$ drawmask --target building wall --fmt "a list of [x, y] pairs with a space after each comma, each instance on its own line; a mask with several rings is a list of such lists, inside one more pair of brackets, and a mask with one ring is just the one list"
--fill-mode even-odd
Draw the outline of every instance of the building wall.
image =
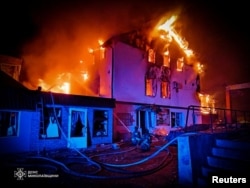
[[[88, 108], [88, 123], [89, 127], [88, 138], [88, 146], [102, 144], [112, 143], [113, 139], [113, 110], [108, 108], [100, 108], [97, 107], [93, 108]], [[104, 120], [103, 125], [104, 123], [106, 128], [107, 126], [107, 130], [104, 131], [108, 134], [101, 135], [97, 134], [94, 130], [95, 123], [100, 117], [95, 116], [95, 111], [102, 112], [102, 111], [106, 113], [107, 111], [107, 121]]]
[[[127, 139], [136, 125], [136, 119], [138, 118], [137, 109], [142, 106], [153, 105], [165, 106], [168, 108], [172, 106], [170, 110], [170, 115], [177, 113], [182, 114], [182, 119], [179, 126], [184, 128], [186, 125], [187, 107], [191, 105], [199, 106], [200, 104], [199, 100], [196, 94], [197, 84], [197, 75], [192, 66], [185, 64], [182, 71], [176, 71], [177, 66], [175, 62], [172, 61], [170, 66], [171, 70], [170, 81], [170, 98], [162, 98], [160, 91], [160, 80], [157, 84], [157, 92], [155, 97], [146, 96], [145, 87], [145, 77], [149, 63], [148, 60], [148, 56], [147, 52], [118, 41], [114, 42], [112, 47], [105, 48], [105, 56], [100, 66], [103, 69], [100, 69], [100, 96], [112, 97], [117, 100], [113, 118], [114, 122], [114, 140], [119, 140], [120, 138]], [[195, 123], [201, 123], [201, 117], [199, 113], [193, 114], [189, 113], [187, 125], [189, 126]], [[171, 129], [175, 129], [176, 127], [171, 119], [170, 122]], [[174, 87], [174, 82], [178, 84], [178, 88]], [[119, 119], [122, 115], [124, 119]]]
[[126, 140], [130, 139], [131, 134], [134, 130], [134, 128], [137, 124], [136, 122], [136, 118], [137, 116], [136, 111], [140, 106], [141, 105], [122, 104], [118, 103], [117, 102], [116, 107], [114, 110], [114, 117], [113, 115], [114, 121], [113, 125], [114, 127], [114, 141]]
[[[49, 138], [51, 139], [42, 138], [38, 135], [40, 135], [39, 131], [40, 129], [40, 113], [35, 113], [37, 114], [36, 116], [32, 118], [32, 122], [30, 138], [30, 151], [37, 152], [39, 153], [44, 151], [49, 150], [63, 148], [67, 147], [67, 143], [68, 123], [68, 116], [66, 115], [68, 112], [67, 108], [65, 108], [61, 107], [62, 111], [62, 122], [60, 126], [61, 126], [61, 131], [59, 129], [60, 134], [59, 138]], [[63, 130], [63, 135], [62, 132]]]
[[146, 69], [145, 54], [140, 50], [132, 47], [123, 43], [118, 42], [115, 46], [114, 51], [113, 84], [113, 93], [114, 97], [117, 101], [138, 102], [148, 102], [145, 97], [145, 75]]
[[[116, 106], [114, 110], [114, 141], [126, 140], [130, 139], [132, 133], [137, 125], [142, 133], [144, 128], [149, 129], [149, 132], [156, 135], [166, 136], [172, 131], [180, 129], [186, 126], [190, 126], [201, 123], [202, 118], [200, 113], [195, 112], [193, 115], [192, 111], [188, 112], [188, 108], [182, 108], [166, 106], [157, 105], [137, 104], [129, 103], [117, 102]], [[139, 114], [142, 113], [142, 115]]]
[[113, 54], [113, 49], [111, 48], [105, 48], [104, 53], [105, 54], [103, 59], [101, 59], [99, 66], [98, 64], [99, 69], [100, 81], [100, 89], [99, 94], [101, 97], [112, 98], [112, 80], [113, 72], [112, 68]]
[[[197, 85], [196, 82], [196, 74], [191, 66], [185, 65], [182, 72], [176, 72], [176, 65], [171, 65], [171, 75], [170, 90], [171, 94], [170, 98], [162, 98], [160, 95], [160, 82], [157, 83], [157, 92], [155, 97], [150, 97], [145, 95], [145, 76], [147, 69], [148, 64], [147, 59], [147, 53], [143, 51], [123, 43], [117, 42], [114, 48], [114, 56], [113, 79], [113, 97], [118, 101], [152, 104], [161, 105], [166, 105], [186, 107], [190, 105], [199, 105], [199, 101], [195, 94]], [[178, 82], [178, 89], [174, 88], [174, 82]]]
[[[60, 138], [44, 139], [39, 139], [39, 123], [38, 125], [33, 127], [32, 130], [32, 142], [31, 150], [40, 150], [49, 149], [47, 150], [53, 149], [64, 148], [69, 147], [71, 141], [69, 139], [69, 128], [70, 124], [69, 115], [70, 117], [69, 110], [72, 108], [76, 110], [83, 110], [87, 109], [87, 135], [86, 146], [96, 145], [106, 143], [112, 143], [113, 132], [112, 121], [112, 109], [107, 108], [89, 107], [75, 107], [73, 106], [69, 107], [61, 106], [62, 112], [62, 120], [60, 132]], [[96, 110], [103, 110], [108, 112], [108, 122], [107, 126], [108, 130], [107, 131], [107, 135], [103, 136], [98, 136], [94, 135], [94, 111]], [[38, 136], [33, 136], [36, 135]]]
[[[113, 118], [112, 120], [113, 111], [111, 108], [87, 107], [78, 107], [58, 106], [57, 104], [56, 108], [61, 108], [61, 122], [58, 123], [59, 127], [59, 137], [49, 138], [41, 137], [40, 128], [40, 123], [41, 121], [39, 112], [29, 111], [19, 111], [18, 132], [16, 136], [8, 136], [0, 138], [0, 146], [1, 148], [0, 153], [25, 152], [33, 152], [38, 153], [44, 152], [49, 150], [62, 149], [69, 147], [69, 143], [71, 142], [69, 138], [69, 127], [71, 123], [69, 119], [70, 115], [69, 112], [71, 108], [80, 110], [84, 109], [87, 113], [87, 126], [87, 136], [85, 145], [87, 147], [92, 145], [96, 145], [106, 143], [112, 143], [113, 135]], [[96, 136], [93, 130], [95, 119], [99, 117], [94, 117], [95, 110], [107, 112], [107, 119], [105, 127], [107, 129], [106, 132], [108, 134], [104, 135]], [[53, 106], [46, 106], [51, 108]]]
[[17, 135], [15, 136], [11, 136], [1, 137], [0, 140], [0, 153], [4, 153], [23, 152], [30, 151], [30, 147], [31, 141], [30, 139], [32, 134], [31, 127], [33, 124], [32, 125], [32, 120], [36, 119], [36, 118], [39, 114], [34, 112], [24, 111], [19, 111], [19, 121], [17, 127]]

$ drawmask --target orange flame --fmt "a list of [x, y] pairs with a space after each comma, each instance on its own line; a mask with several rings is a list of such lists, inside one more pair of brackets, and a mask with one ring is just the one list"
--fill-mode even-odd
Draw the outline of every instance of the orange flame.
[[89, 47], [88, 51], [91, 55], [92, 54], [94, 53], [94, 49], [90, 48]]
[[98, 42], [99, 45], [102, 46], [104, 42], [102, 41], [104, 40], [99, 39]]
[[201, 113], [206, 114], [212, 113], [212, 114], [216, 113], [214, 103], [214, 101], [210, 95], [206, 94], [206, 95], [199, 93], [199, 98], [201, 102]]
[[181, 38], [175, 30], [172, 25], [175, 21], [177, 18], [177, 16], [173, 15], [175, 16], [173, 16], [163, 24], [159, 26], [158, 30], [163, 30], [167, 32], [177, 43], [182, 50], [183, 50], [185, 54], [189, 57], [193, 55], [193, 51], [192, 50], [188, 48], [188, 42]]
[[171, 29], [171, 25], [176, 21], [177, 17], [178, 16], [174, 15], [172, 17], [163, 24], [160, 26], [159, 27], [160, 30], [170, 31]]
[[39, 79], [38, 82], [39, 86], [41, 87], [43, 91], [49, 91], [57, 93], [61, 93], [68, 94], [70, 93], [70, 75], [71, 77], [70, 73], [62, 73], [64, 74], [59, 74], [57, 77], [56, 82], [53, 83], [53, 81], [49, 83], [53, 85], [51, 85], [47, 84], [43, 79]]
[[[163, 33], [166, 33], [165, 36], [159, 36], [163, 39], [165, 39], [170, 36], [170, 37], [174, 39], [178, 45], [183, 51], [187, 57], [188, 58], [194, 58], [194, 55], [193, 50], [189, 49], [188, 46], [188, 42], [179, 36], [179, 35], [174, 28], [173, 25], [177, 18], [178, 17], [174, 15], [163, 24], [158, 27], [159, 30], [164, 31], [166, 31]], [[207, 113], [215, 113], [215, 103], [213, 99], [212, 99], [210, 95], [207, 95], [199, 94], [199, 98], [201, 102], [201, 112], [206, 114]], [[195, 62], [195, 64], [194, 68], [197, 73], [200, 74], [202, 73], [204, 68], [202, 64], [199, 63], [201, 62]], [[177, 71], [182, 71], [182, 69], [184, 62], [184, 58], [182, 57], [183, 58], [178, 58], [177, 63]]]
[[204, 66], [198, 62], [196, 64], [196, 71], [201, 74], [203, 72]]
[[88, 80], [89, 76], [87, 72], [83, 72], [81, 75], [84, 81]]
[[62, 93], [69, 94], [70, 92], [70, 83], [69, 82], [65, 82], [60, 86], [59, 87], [62, 91]]

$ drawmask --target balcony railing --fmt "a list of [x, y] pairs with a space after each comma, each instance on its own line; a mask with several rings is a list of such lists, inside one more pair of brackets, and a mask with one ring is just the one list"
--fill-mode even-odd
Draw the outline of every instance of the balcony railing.
[[[250, 111], [239, 110], [233, 109], [219, 108], [215, 108], [191, 105], [187, 108], [186, 121], [184, 129], [186, 131], [197, 131], [202, 130], [202, 128], [198, 126], [203, 126], [205, 131], [206, 130], [210, 130], [212, 132], [219, 130], [233, 130], [243, 128], [250, 128]], [[202, 116], [202, 117], [206, 117], [205, 120], [202, 121], [202, 125], [196, 124], [195, 119], [195, 114], [196, 114], [201, 112]], [[193, 117], [192, 123], [193, 121], [192, 127], [188, 126], [189, 118], [189, 117]], [[203, 114], [202, 113], [202, 112], [207, 112]]]

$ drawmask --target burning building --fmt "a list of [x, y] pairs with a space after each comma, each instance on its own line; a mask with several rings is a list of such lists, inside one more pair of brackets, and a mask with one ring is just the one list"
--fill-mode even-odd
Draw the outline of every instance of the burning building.
[[200, 106], [200, 100], [199, 96], [200, 88], [200, 74], [201, 69], [198, 69], [199, 62], [195, 60], [194, 54], [188, 47], [187, 43], [177, 34], [172, 25], [177, 17], [172, 17], [162, 25], [155, 28], [153, 37], [148, 37], [143, 30], [135, 30], [109, 39], [103, 46], [105, 49], [102, 61], [100, 62], [102, 66], [100, 76], [100, 95], [106, 97], [116, 99], [116, 106], [114, 110], [114, 138], [120, 139], [120, 135], [130, 133], [136, 125], [140, 127], [142, 133], [148, 130], [150, 133], [159, 134], [166, 136], [170, 131], [201, 123], [201, 112], [196, 113], [193, 118], [186, 116], [186, 110], [189, 105], [195, 105]]
[[[211, 113], [216, 113], [214, 103], [210, 96], [202, 93], [200, 81], [203, 67], [196, 58], [194, 53], [189, 47], [188, 42], [181, 37], [175, 26], [176, 16], [172, 16], [164, 22], [154, 27], [142, 28], [114, 36], [104, 42], [100, 42], [98, 48], [88, 50], [92, 61], [77, 60], [77, 65], [62, 58], [60, 60], [66, 62], [68, 66], [64, 69], [54, 62], [55, 58], [51, 57], [45, 59], [48, 67], [39, 62], [32, 66], [48, 68], [46, 73], [40, 75], [32, 74], [33, 80], [27, 80], [22, 86], [18, 81], [21, 68], [22, 60], [7, 58], [12, 61], [1, 60], [1, 70], [10, 75], [0, 72], [1, 83], [0, 116], [0, 144], [1, 148], [0, 153], [19, 152], [32, 152], [39, 153], [47, 150], [64, 149], [84, 149], [94, 145], [110, 144], [114, 142], [132, 139], [134, 129], [145, 134], [167, 137], [171, 131], [181, 132], [188, 127], [203, 123], [203, 114], [207, 114], [210, 118]], [[193, 172], [200, 174], [198, 167], [210, 151], [203, 143], [212, 142], [211, 134], [207, 137], [194, 137], [190, 138], [184, 136], [178, 140], [179, 150], [179, 180], [185, 184], [193, 181]], [[198, 110], [188, 113], [191, 107], [198, 107]], [[52, 56], [60, 56], [60, 53], [52, 53]], [[193, 143], [189, 145], [190, 139]]]
[[[27, 88], [21, 91], [21, 96], [14, 95], [12, 100], [19, 101], [14, 105], [9, 106], [6, 102], [2, 103], [1, 116], [6, 125], [1, 130], [3, 139], [1, 145], [6, 146], [9, 139], [7, 132], [9, 125], [15, 125], [15, 133], [10, 145], [20, 144], [19, 140], [26, 134], [23, 130], [30, 132], [31, 138], [26, 138], [25, 147], [20, 146], [17, 150], [40, 150], [45, 147], [50, 149], [68, 147], [85, 148], [89, 146], [104, 143], [110, 143], [120, 140], [129, 139], [133, 130], [138, 127], [142, 134], [148, 132], [156, 135], [167, 136], [170, 131], [178, 130], [196, 124], [201, 124], [201, 111], [191, 114], [186, 113], [189, 105], [200, 106], [200, 76], [202, 69], [200, 64], [196, 59], [192, 50], [188, 48], [188, 43], [180, 37], [174, 27], [175, 15], [164, 23], [150, 30], [135, 30], [112, 37], [104, 42], [100, 42], [97, 49], [89, 51], [94, 60], [82, 69], [81, 65], [86, 62], [81, 61], [77, 68], [67, 72], [63, 72], [57, 75], [53, 74], [54, 78], [49, 84], [43, 79], [38, 79], [36, 85], [24, 83]], [[8, 150], [15, 151], [18, 147], [8, 147]], [[7, 95], [2, 89], [2, 95]], [[14, 89], [11, 93], [17, 93]]]

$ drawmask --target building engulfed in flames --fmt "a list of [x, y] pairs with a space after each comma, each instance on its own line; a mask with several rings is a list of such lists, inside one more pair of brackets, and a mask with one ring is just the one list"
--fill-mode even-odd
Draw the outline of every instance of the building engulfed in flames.
[[[145, 51], [148, 55], [148, 63], [157, 64], [158, 62], [156, 55], [156, 49], [161, 50], [164, 58], [162, 67], [170, 67], [171, 55], [171, 43], [175, 42], [180, 50], [182, 51], [181, 56], [177, 57], [176, 64], [176, 70], [182, 73], [184, 64], [192, 65], [195, 71], [198, 75], [203, 74], [203, 65], [196, 59], [195, 54], [192, 49], [189, 49], [188, 42], [181, 37], [175, 29], [175, 22], [178, 17], [174, 15], [158, 26], [150, 31], [143, 31], [144, 28], [120, 35], [120, 39], [127, 42], [127, 43]], [[105, 90], [111, 90], [112, 84], [108, 86], [102, 81], [107, 79], [103, 77], [111, 76], [103, 73], [105, 68], [102, 64], [107, 55], [106, 49], [107, 45], [101, 40], [99, 40], [97, 48], [88, 49], [89, 54], [91, 54], [93, 58], [88, 63], [88, 67], [81, 59], [79, 62], [79, 66], [76, 71], [66, 72], [59, 72], [54, 75], [54, 79], [47, 80], [40, 78], [37, 82], [37, 87], [41, 87], [45, 91], [49, 91], [59, 93], [74, 94], [88, 96], [99, 96], [114, 97], [105, 95], [109, 92]], [[169, 74], [165, 68], [166, 75], [160, 75], [160, 79], [165, 79], [166, 82], [162, 83], [162, 87], [165, 91], [164, 96], [168, 98], [170, 97], [170, 92], [165, 92], [170, 89], [168, 74]], [[213, 99], [209, 96], [204, 98], [204, 94], [198, 94], [199, 99], [201, 100], [202, 106], [209, 107], [214, 107]], [[155, 68], [149, 69], [149, 78], [153, 74], [159, 74], [160, 70], [153, 70]], [[153, 95], [155, 94], [152, 88], [148, 87], [145, 95]], [[178, 82], [174, 82], [173, 85], [178, 91]], [[148, 80], [148, 86], [153, 84], [152, 80]], [[201, 112], [207, 113], [205, 107]], [[109, 69], [104, 71], [112, 71], [113, 67]], [[109, 80], [115, 78], [108, 78]], [[198, 88], [198, 93], [200, 92]], [[198, 79], [200, 79], [199, 75]]]
[[[92, 57], [90, 62], [79, 61], [77, 66], [71, 71], [54, 73], [51, 79], [39, 78], [36, 83], [30, 84], [27, 80], [24, 84], [30, 89], [35, 89], [40, 88], [44, 91], [48, 91], [56, 93], [85, 96], [90, 96], [115, 99], [116, 103], [114, 120], [115, 134], [124, 132], [124, 127], [131, 132], [135, 126], [139, 126], [144, 132], [147, 129], [152, 132], [162, 135], [167, 135], [171, 129], [185, 126], [185, 110], [179, 110], [190, 105], [202, 106], [200, 112], [204, 114], [209, 113], [215, 113], [213, 108], [215, 107], [214, 100], [208, 95], [201, 93], [200, 80], [200, 76], [203, 72], [203, 65], [197, 60], [193, 51], [189, 48], [188, 43], [179, 35], [174, 26], [177, 16], [173, 16], [162, 24], [160, 24], [149, 31], [143, 28], [111, 37], [106, 42], [98, 41], [98, 46], [92, 49], [88, 49], [88, 54]], [[197, 115], [195, 124], [200, 122], [200, 114]], [[194, 123], [189, 119], [188, 124]], [[17, 71], [20, 75], [20, 66]], [[171, 105], [176, 108], [171, 109]], [[115, 126], [119, 124], [123, 126]]]

